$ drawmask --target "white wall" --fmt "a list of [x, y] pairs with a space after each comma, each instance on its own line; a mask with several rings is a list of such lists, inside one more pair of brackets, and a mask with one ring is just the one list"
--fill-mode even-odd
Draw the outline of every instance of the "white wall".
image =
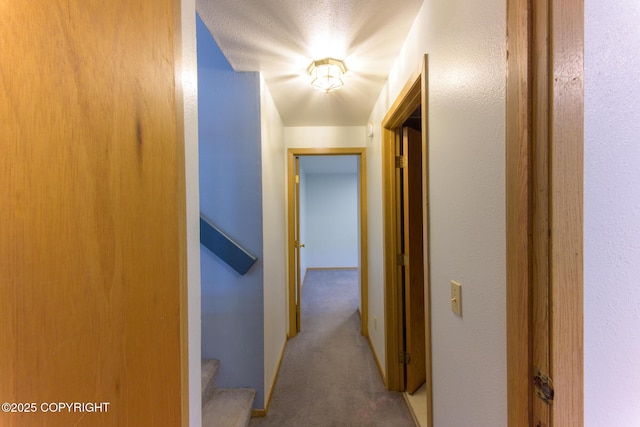
[[322, 127], [285, 127], [285, 140], [286, 148], [324, 148], [347, 147], [364, 147], [366, 144], [366, 126], [324, 126]]
[[200, 308], [200, 252], [199, 219], [198, 152], [197, 76], [195, 0], [181, 0], [181, 6], [182, 56], [181, 69], [177, 70], [177, 76], [178, 84], [182, 86], [182, 92], [184, 112], [185, 154], [187, 265], [188, 342], [189, 386], [189, 422], [192, 427], [200, 427], [202, 423], [201, 396], [201, 331]]
[[606, 426], [623, 427], [640, 425], [640, 118], [640, 3], [636, 0], [614, 0], [606, 2], [585, 0], [585, 76], [584, 265], [585, 427]]
[[304, 250], [308, 268], [328, 268], [359, 267], [358, 238], [359, 223], [358, 202], [358, 177], [355, 173], [351, 174], [323, 174], [307, 173], [301, 183], [305, 188], [305, 218], [304, 227], [305, 231]]
[[387, 94], [388, 86], [385, 86], [372, 112], [369, 122], [374, 123], [374, 135], [372, 139], [367, 139], [368, 143], [366, 151], [367, 161], [366, 167], [367, 193], [367, 207], [368, 229], [367, 243], [368, 267], [368, 327], [369, 337], [381, 367], [386, 370], [385, 332], [384, 283], [384, 259], [382, 178], [381, 135], [381, 120], [385, 115], [390, 105]]
[[[265, 227], [263, 227], [264, 299], [264, 373], [265, 397], [275, 380], [276, 371], [286, 339], [286, 287], [287, 283], [286, 270], [286, 195], [286, 171], [284, 141], [284, 127], [280, 116], [262, 76], [260, 82], [262, 149], [262, 214]], [[261, 402], [262, 409], [267, 402]]]
[[[418, 69], [424, 53], [429, 53], [429, 128], [430, 154], [429, 173], [431, 249], [432, 352], [435, 426], [506, 426], [506, 320], [505, 207], [505, 130], [506, 10], [504, 1], [446, 0], [425, 0], [370, 118], [378, 129], [367, 147], [370, 221], [369, 330], [380, 361], [384, 363], [383, 307], [382, 228], [381, 200], [376, 189], [381, 184], [379, 127], [383, 117], [412, 72]], [[457, 317], [450, 309], [450, 280], [461, 282], [463, 289], [463, 318]], [[377, 332], [373, 327], [374, 315], [379, 319]]]

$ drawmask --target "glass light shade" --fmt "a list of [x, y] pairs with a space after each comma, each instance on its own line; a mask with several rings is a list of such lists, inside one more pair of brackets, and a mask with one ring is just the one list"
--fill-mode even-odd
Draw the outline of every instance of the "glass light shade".
[[332, 58], [326, 58], [326, 59], [315, 61], [309, 66], [308, 71], [311, 77], [311, 84], [317, 89], [327, 92], [340, 88], [344, 83], [342, 78], [346, 70], [346, 68], [343, 62]]

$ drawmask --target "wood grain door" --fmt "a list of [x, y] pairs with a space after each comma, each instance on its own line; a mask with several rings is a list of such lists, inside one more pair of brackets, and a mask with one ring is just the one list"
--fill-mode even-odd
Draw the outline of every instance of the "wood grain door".
[[[3, 2], [0, 32], [0, 300], [0, 401], [30, 405], [30, 414], [16, 405], [16, 412], [0, 412], [0, 426], [171, 426], [188, 425], [186, 402], [186, 334], [186, 322], [184, 145], [175, 69], [179, 60], [173, 46], [179, 46], [179, 2], [174, 0], [39, 1], [27, 2]], [[74, 404], [72, 411], [58, 403]]]
[[406, 359], [406, 392], [414, 393], [425, 381], [426, 377], [425, 344], [424, 280], [423, 221], [422, 184], [422, 164], [421, 135], [419, 131], [404, 126], [402, 130], [401, 166], [402, 206], [402, 243], [405, 262], [403, 268], [404, 300], [405, 322], [404, 320]]

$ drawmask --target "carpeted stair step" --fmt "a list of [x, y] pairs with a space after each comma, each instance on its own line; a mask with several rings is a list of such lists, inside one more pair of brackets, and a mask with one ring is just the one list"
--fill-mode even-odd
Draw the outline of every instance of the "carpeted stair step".
[[228, 389], [216, 388], [208, 401], [204, 403], [202, 415], [202, 422], [203, 427], [248, 427], [251, 416], [253, 403], [256, 393], [254, 389]]
[[202, 407], [207, 402], [213, 393], [216, 386], [216, 380], [217, 372], [219, 368], [220, 364], [219, 360], [215, 359], [203, 359], [201, 367], [201, 383], [202, 403]]
[[203, 359], [201, 371], [202, 413], [203, 427], [247, 427], [251, 418], [252, 408], [256, 393], [253, 389], [225, 389], [216, 387], [216, 378], [220, 363], [217, 359]]

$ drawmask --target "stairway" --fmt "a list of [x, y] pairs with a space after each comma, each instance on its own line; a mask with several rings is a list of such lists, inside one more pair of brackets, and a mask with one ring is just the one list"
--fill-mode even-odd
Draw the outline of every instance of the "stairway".
[[201, 379], [202, 383], [202, 423], [203, 427], [248, 427], [251, 416], [252, 408], [256, 392], [252, 389], [243, 388], [237, 389], [216, 388], [216, 378], [220, 363], [217, 359], [202, 359], [202, 375]]

